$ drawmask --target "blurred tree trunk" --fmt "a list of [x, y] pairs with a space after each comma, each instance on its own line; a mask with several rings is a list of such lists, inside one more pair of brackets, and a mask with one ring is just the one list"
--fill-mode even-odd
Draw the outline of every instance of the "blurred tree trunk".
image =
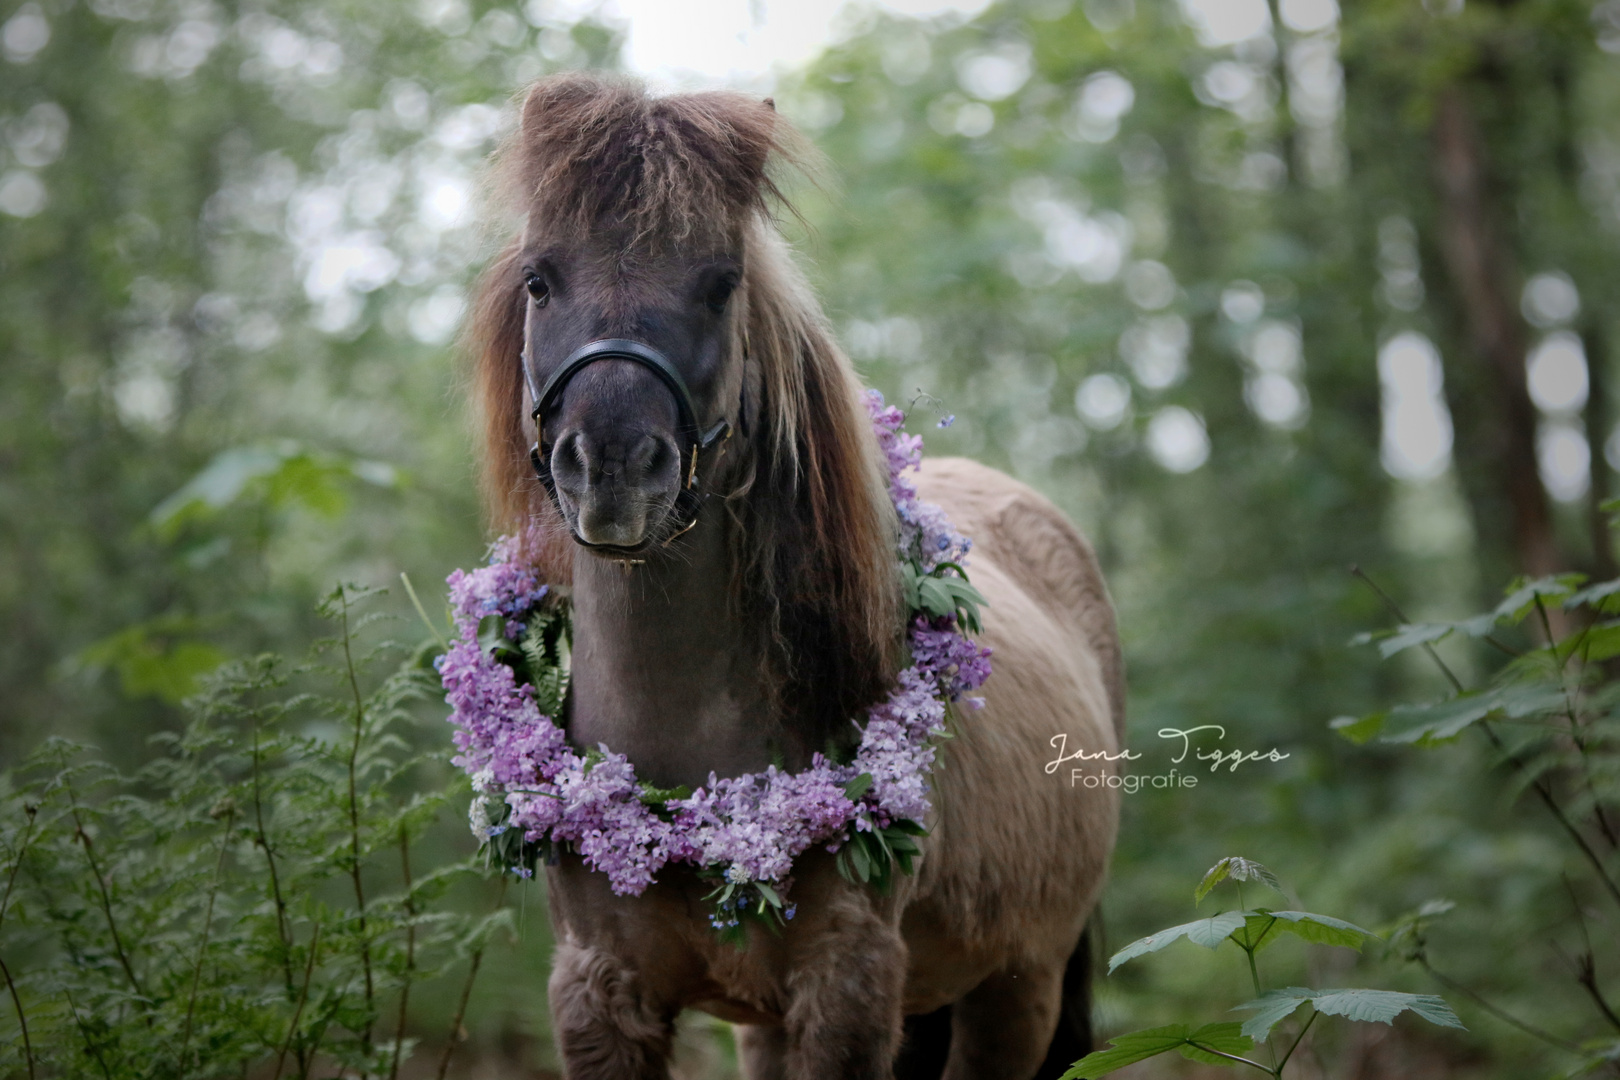
[[[1589, 395], [1585, 411], [1584, 422], [1592, 453], [1591, 480], [1587, 511], [1594, 575], [1600, 579], [1611, 579], [1620, 575], [1620, 567], [1616, 561], [1608, 512], [1602, 508], [1612, 495], [1611, 470], [1605, 458], [1606, 438], [1614, 423], [1609, 374], [1609, 336], [1598, 311], [1586, 315], [1581, 334], [1589, 375]], [[1596, 298], [1587, 296], [1586, 301], [1589, 311]]]
[[1537, 471], [1537, 415], [1526, 386], [1527, 334], [1516, 303], [1520, 276], [1513, 254], [1498, 231], [1503, 216], [1491, 189], [1488, 154], [1463, 86], [1443, 88], [1436, 100], [1432, 133], [1434, 178], [1438, 196], [1438, 240], [1454, 307], [1465, 334], [1471, 362], [1478, 367], [1489, 416], [1458, 419], [1458, 455], [1479, 455], [1510, 508], [1513, 546], [1520, 570], [1535, 577], [1553, 573], [1568, 566], [1558, 546], [1547, 496]]

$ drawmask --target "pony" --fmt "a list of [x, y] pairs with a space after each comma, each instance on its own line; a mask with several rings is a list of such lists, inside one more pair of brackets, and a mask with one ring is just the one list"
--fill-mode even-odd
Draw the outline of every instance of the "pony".
[[[543, 79], [524, 91], [517, 128], [496, 155], [491, 192], [512, 233], [478, 284], [464, 331], [482, 430], [482, 480], [494, 525], [525, 535], [525, 558], [573, 596], [572, 669], [563, 723], [573, 743], [624, 752], [646, 782], [671, 787], [778, 765], [798, 770], [818, 751], [858, 739], [852, 720], [884, 696], [903, 662], [906, 618], [896, 553], [897, 522], [860, 384], [779, 230], [781, 169], [813, 169], [813, 152], [766, 100], [724, 91], [653, 96], [636, 82], [572, 73]], [[1057, 743], [1112, 757], [1123, 744], [1123, 681], [1113, 610], [1091, 546], [1045, 498], [1003, 474], [964, 459], [926, 459], [916, 483], [975, 543], [969, 569], [986, 602], [981, 639], [994, 653], [983, 709], [963, 712], [933, 777], [933, 810], [915, 876], [898, 876], [888, 895], [842, 878], [831, 854], [813, 847], [794, 866], [795, 917], [776, 937], [754, 926], [744, 949], [720, 940], [707, 921], [709, 882], [672, 865], [640, 897], [615, 896], [604, 877], [564, 850], [545, 873], [557, 944], [548, 985], [556, 1042], [571, 1080], [666, 1077], [676, 1015], [697, 1008], [735, 1024], [743, 1073], [754, 1080], [875, 1080], [892, 1076], [1026, 1079], [1089, 1050], [1088, 920], [1103, 884], [1117, 826], [1117, 795], [1106, 785], [1073, 787], [1044, 767]]]

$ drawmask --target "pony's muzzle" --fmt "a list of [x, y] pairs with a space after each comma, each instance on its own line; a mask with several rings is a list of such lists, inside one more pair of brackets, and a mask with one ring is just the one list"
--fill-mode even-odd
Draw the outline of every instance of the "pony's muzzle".
[[560, 509], [577, 539], [593, 547], [636, 550], [652, 540], [658, 527], [674, 506], [682, 479], [680, 454], [673, 438], [650, 432], [613, 434], [599, 439], [583, 428], [562, 432], [551, 451], [550, 467]]

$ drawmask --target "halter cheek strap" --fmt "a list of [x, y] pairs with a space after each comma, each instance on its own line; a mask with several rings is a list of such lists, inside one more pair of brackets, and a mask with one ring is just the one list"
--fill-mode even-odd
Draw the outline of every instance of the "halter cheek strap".
[[[646, 344], [629, 339], [601, 339], [582, 346], [567, 357], [538, 389], [531, 368], [524, 354], [520, 353], [519, 362], [534, 405], [531, 417], [536, 424], [537, 438], [530, 451], [531, 465], [554, 500], [556, 494], [550, 467], [550, 448], [544, 439], [541, 415], [561, 395], [570, 381], [586, 367], [599, 361], [613, 359], [631, 361], [651, 371], [670, 392], [676, 403], [680, 433], [686, 444], [681, 457], [689, 460], [681, 498], [690, 502], [687, 529], [696, 521], [698, 495], [696, 491], [699, 454], [730, 437], [732, 424], [723, 417], [706, 430], [700, 430], [690, 392], [681, 373], [661, 352]], [[746, 425], [746, 397], [740, 403], [739, 422]]]

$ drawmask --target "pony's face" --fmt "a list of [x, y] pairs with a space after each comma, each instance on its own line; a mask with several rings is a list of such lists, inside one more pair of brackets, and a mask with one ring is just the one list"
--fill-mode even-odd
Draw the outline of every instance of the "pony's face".
[[[689, 251], [645, 249], [631, 237], [610, 229], [566, 240], [532, 226], [516, 265], [526, 297], [525, 354], [534, 386], [541, 386], [582, 346], [607, 339], [624, 339], [651, 347], [672, 365], [688, 389], [697, 427], [706, 429], [736, 412], [740, 377], [735, 360], [734, 297], [743, 276], [742, 251], [713, 237]], [[682, 424], [675, 391], [651, 368], [636, 361], [612, 357], [593, 361], [570, 375], [538, 417], [558, 506], [576, 541], [612, 558], [638, 553], [669, 538], [689, 523], [679, 496], [693, 476], [694, 433]], [[713, 451], [704, 455], [705, 468], [712, 465]]]

